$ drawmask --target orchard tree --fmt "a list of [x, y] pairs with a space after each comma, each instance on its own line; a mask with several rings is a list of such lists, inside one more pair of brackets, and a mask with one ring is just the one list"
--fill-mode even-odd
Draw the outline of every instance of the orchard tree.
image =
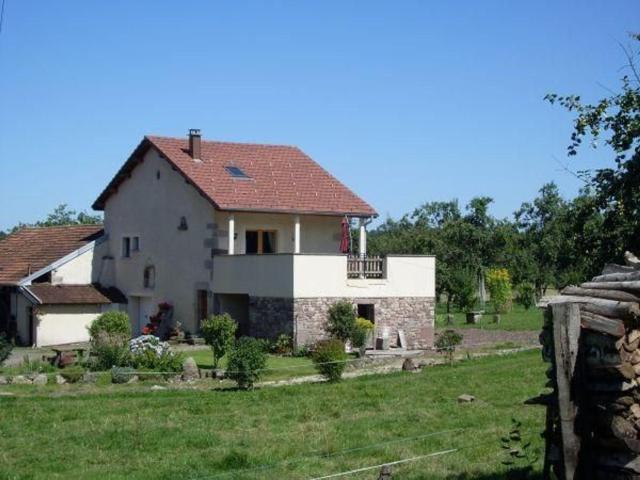
[[600, 140], [613, 151], [613, 166], [592, 171], [584, 171], [579, 174], [587, 180], [594, 193], [594, 201], [583, 203], [577, 207], [592, 220], [602, 222], [599, 226], [606, 235], [602, 235], [597, 242], [591, 242], [595, 249], [592, 253], [594, 265], [590, 268], [600, 268], [605, 262], [622, 260], [625, 249], [640, 253], [640, 77], [638, 63], [638, 48], [639, 34], [632, 34], [634, 46], [624, 49], [628, 61], [627, 74], [622, 77], [619, 91], [594, 103], [586, 103], [577, 95], [560, 96], [554, 93], [546, 95], [545, 99], [552, 104], [558, 103], [576, 116], [574, 120], [574, 128], [568, 148], [568, 155], [575, 156], [585, 140], [591, 140], [590, 145], [596, 148]]

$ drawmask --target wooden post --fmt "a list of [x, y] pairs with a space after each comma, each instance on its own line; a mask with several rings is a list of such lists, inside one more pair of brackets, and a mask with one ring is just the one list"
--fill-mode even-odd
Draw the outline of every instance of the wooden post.
[[580, 332], [580, 313], [579, 306], [574, 303], [558, 303], [551, 305], [553, 316], [553, 329], [556, 369], [556, 378], [558, 390], [558, 404], [562, 441], [562, 452], [564, 480], [573, 480], [576, 476], [581, 441], [575, 430], [575, 422], [577, 409], [573, 387]]
[[392, 474], [391, 467], [387, 465], [386, 465], [382, 467], [379, 475], [378, 480], [391, 480], [392, 478]]

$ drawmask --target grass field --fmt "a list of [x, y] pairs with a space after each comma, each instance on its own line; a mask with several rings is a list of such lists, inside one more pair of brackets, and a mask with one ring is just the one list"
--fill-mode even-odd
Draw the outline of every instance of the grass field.
[[[0, 398], [0, 478], [165, 479], [305, 479], [454, 448], [460, 451], [395, 467], [394, 478], [415, 479], [504, 478], [500, 437], [509, 431], [512, 416], [521, 421], [523, 438], [532, 441], [534, 450], [541, 454], [542, 447], [543, 409], [523, 405], [523, 401], [543, 390], [545, 367], [536, 351], [460, 362], [453, 367], [430, 367], [418, 374], [406, 373], [363, 377], [334, 384], [309, 384], [256, 390], [251, 392], [194, 390], [138, 391], [114, 385], [108, 391], [98, 388], [92, 393], [81, 393], [72, 385], [56, 390], [26, 386], [2, 387], [17, 396]], [[460, 405], [456, 399], [462, 393], [475, 394], [477, 402]], [[377, 470], [344, 477], [358, 479], [377, 479]], [[465, 431], [426, 435], [461, 428]]]
[[453, 325], [446, 325], [446, 310], [444, 305], [438, 304], [436, 311], [436, 327], [443, 328], [453, 326], [457, 328], [480, 328], [494, 330], [505, 330], [509, 331], [526, 330], [541, 330], [543, 323], [543, 315], [541, 310], [534, 307], [528, 310], [519, 305], [514, 305], [512, 311], [501, 315], [501, 322], [498, 324], [493, 321], [493, 308], [488, 304], [480, 324], [467, 324], [464, 313], [458, 312], [454, 312], [454, 320]]
[[[310, 358], [306, 357], [290, 357], [273, 355], [269, 355], [267, 361], [267, 366], [261, 381], [270, 381], [283, 379], [298, 376], [313, 375], [317, 373]], [[194, 350], [184, 353], [185, 357], [192, 356], [200, 368], [209, 369], [213, 369], [213, 359], [211, 350], [209, 348], [200, 350]], [[220, 370], [226, 368], [227, 362], [226, 357], [220, 360], [219, 366]]]

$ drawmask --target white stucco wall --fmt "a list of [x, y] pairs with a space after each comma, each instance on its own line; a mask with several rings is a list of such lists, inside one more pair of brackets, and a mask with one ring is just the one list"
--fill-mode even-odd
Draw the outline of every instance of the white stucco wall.
[[[274, 214], [216, 211], [216, 226], [217, 248], [226, 251], [228, 247], [228, 218], [233, 213], [235, 220], [235, 232], [237, 236], [235, 243], [235, 253], [242, 254], [246, 252], [246, 230], [276, 230], [276, 253], [294, 253], [294, 230], [295, 216], [291, 214]], [[301, 253], [338, 253], [341, 239], [341, 225], [342, 217], [332, 216], [300, 215]]]
[[255, 296], [299, 298], [337, 297], [354, 298], [411, 297], [435, 298], [435, 258], [424, 256], [388, 256], [386, 260], [386, 276], [382, 279], [347, 279], [347, 257], [343, 255], [241, 255], [217, 256], [214, 261], [214, 293], [243, 293]]
[[435, 257], [423, 256], [387, 256], [386, 261], [386, 274], [384, 279], [347, 279], [347, 258], [342, 256], [299, 255], [294, 257], [294, 296], [303, 298], [318, 297], [435, 297]]
[[277, 255], [226, 255], [216, 256], [214, 260], [214, 268], [213, 289], [214, 293], [250, 294], [254, 296], [277, 297], [291, 298], [293, 294], [293, 268], [295, 255], [275, 254]]
[[94, 250], [90, 249], [64, 264], [51, 272], [51, 284], [90, 284], [93, 280]]
[[[115, 285], [128, 296], [142, 296], [151, 299], [154, 305], [166, 301], [174, 305], [174, 319], [182, 322], [186, 329], [194, 331], [197, 325], [196, 316], [196, 290], [210, 288], [213, 240], [214, 208], [163, 159], [152, 148], [145, 156], [144, 161], [133, 170], [130, 177], [120, 185], [117, 192], [108, 199], [105, 208], [105, 230], [108, 235], [109, 252], [113, 257]], [[124, 236], [140, 236], [140, 251], [131, 253], [131, 258], [122, 258], [122, 240]], [[154, 289], [145, 289], [143, 285], [143, 274], [145, 267], [153, 264], [156, 274]], [[129, 301], [129, 311], [134, 329], [138, 329], [139, 302]], [[181, 217], [186, 217], [188, 230], [178, 230]]]
[[83, 342], [89, 341], [88, 327], [95, 318], [101, 313], [102, 309], [100, 305], [47, 305], [37, 307], [35, 340], [38, 347]]

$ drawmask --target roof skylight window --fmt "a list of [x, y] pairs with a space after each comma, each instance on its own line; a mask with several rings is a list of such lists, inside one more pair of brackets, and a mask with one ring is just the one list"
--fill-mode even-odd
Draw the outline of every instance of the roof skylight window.
[[244, 172], [241, 168], [234, 166], [226, 166], [225, 169], [232, 177], [236, 178], [247, 179], [252, 178]]

